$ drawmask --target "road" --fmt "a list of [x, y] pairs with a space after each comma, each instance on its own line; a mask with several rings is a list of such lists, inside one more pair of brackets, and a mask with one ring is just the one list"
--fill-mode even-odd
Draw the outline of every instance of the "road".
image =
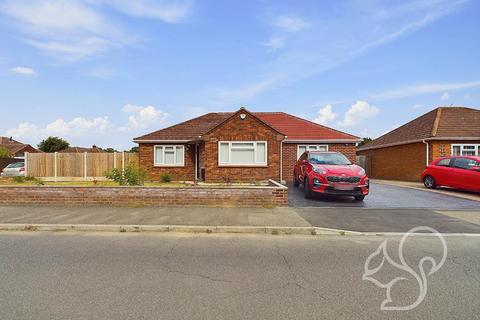
[[[371, 282], [362, 280], [366, 258], [387, 238], [388, 252], [395, 258], [399, 238], [395, 237], [289, 236], [218, 235], [144, 234], [90, 234], [38, 233], [0, 233], [0, 319], [381, 319], [475, 319], [480, 312], [478, 297], [480, 290], [480, 237], [447, 237], [448, 257], [442, 268], [428, 278], [428, 290], [424, 301], [412, 311], [380, 311], [380, 305], [385, 297], [385, 291]], [[407, 262], [415, 265], [427, 253], [438, 260], [442, 251], [437, 238], [421, 236], [406, 243], [404, 252]], [[411, 304], [418, 295], [417, 281], [405, 281], [391, 293], [395, 303]], [[386, 263], [379, 276], [388, 281], [400, 275], [399, 270]]]
[[384, 209], [391, 208], [400, 208], [404, 209], [408, 208], [443, 209], [480, 209], [480, 202], [472, 200], [464, 199], [450, 195], [431, 192], [427, 190], [421, 190], [372, 182], [370, 192], [363, 202], [356, 201], [351, 197], [317, 197], [313, 199], [306, 199], [302, 187], [296, 188], [291, 184], [288, 185], [289, 189], [289, 205], [292, 207], [334, 207], [338, 208], [345, 207], [372, 208], [380, 208]]

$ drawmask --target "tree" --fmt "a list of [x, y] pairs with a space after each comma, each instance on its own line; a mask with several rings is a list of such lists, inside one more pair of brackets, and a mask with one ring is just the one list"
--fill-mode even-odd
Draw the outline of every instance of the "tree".
[[373, 139], [369, 137], [364, 137], [360, 143], [359, 142], [358, 147], [365, 145], [367, 143], [372, 141]]
[[109, 148], [104, 149], [105, 152], [110, 153], [119, 152], [113, 148], [109, 147]]
[[8, 150], [4, 148], [0, 147], [0, 158], [12, 158], [13, 156], [13, 154]]
[[138, 153], [139, 147], [137, 146], [135, 146], [131, 148], [129, 152], [134, 153]]
[[53, 137], [51, 136], [46, 139], [42, 140], [38, 145], [38, 147], [41, 151], [46, 152], [57, 152], [65, 149], [69, 147], [70, 145], [68, 142], [63, 139], [58, 137]]

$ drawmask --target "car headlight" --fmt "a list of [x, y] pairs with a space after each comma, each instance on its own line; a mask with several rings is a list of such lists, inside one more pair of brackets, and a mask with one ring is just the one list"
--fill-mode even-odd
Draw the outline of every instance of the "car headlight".
[[361, 176], [362, 176], [366, 175], [366, 171], [363, 169], [361, 169], [358, 174]]
[[316, 173], [321, 174], [326, 174], [326, 171], [319, 168], [313, 167], [313, 171]]

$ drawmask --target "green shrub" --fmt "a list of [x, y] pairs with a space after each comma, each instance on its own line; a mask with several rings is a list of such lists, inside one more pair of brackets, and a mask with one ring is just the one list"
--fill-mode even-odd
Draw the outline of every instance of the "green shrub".
[[170, 173], [163, 173], [160, 177], [162, 182], [168, 183], [172, 181], [172, 177]]
[[116, 168], [112, 170], [112, 172], [104, 174], [106, 178], [114, 181], [123, 186], [127, 185], [130, 186], [139, 186], [144, 184], [146, 173], [145, 171], [132, 164], [128, 164], [124, 171]]
[[44, 185], [44, 181], [38, 178], [31, 176], [25, 176], [27, 177], [21, 176], [16, 176], [12, 178], [15, 183], [17, 183], [34, 182], [35, 184], [40, 185]]
[[2, 147], [0, 147], [0, 158], [13, 158], [13, 154], [8, 150]]
[[14, 176], [13, 179], [14, 182], [17, 183], [24, 183], [26, 181], [26, 177], [22, 176]]

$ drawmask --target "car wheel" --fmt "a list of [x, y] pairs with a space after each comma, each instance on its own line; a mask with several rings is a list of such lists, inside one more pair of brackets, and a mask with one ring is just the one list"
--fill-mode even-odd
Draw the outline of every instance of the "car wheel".
[[365, 197], [364, 195], [360, 196], [355, 196], [355, 200], [358, 201], [363, 201]]
[[436, 182], [434, 178], [432, 176], [428, 175], [426, 176], [425, 176], [423, 180], [425, 188], [432, 189], [436, 188]]
[[310, 188], [310, 186], [308, 182], [308, 178], [305, 178], [303, 185], [304, 186], [305, 198], [310, 199], [312, 198], [312, 194]]
[[299, 183], [296, 175], [294, 171], [293, 178], [294, 182], [293, 180], [294, 187], [299, 187]]

